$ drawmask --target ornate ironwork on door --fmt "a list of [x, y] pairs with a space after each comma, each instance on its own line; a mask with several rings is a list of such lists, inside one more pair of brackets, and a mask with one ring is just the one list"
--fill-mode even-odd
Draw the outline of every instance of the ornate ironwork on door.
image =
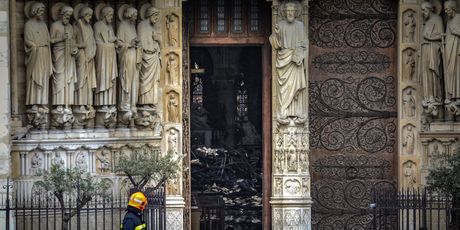
[[389, 0], [336, 1], [332, 0], [313, 0], [310, 6], [310, 68], [309, 72], [310, 86], [310, 137], [311, 153], [313, 212], [312, 220], [315, 229], [367, 229], [372, 221], [372, 214], [368, 209], [373, 189], [395, 189], [394, 158], [396, 151], [397, 120], [396, 81], [397, 1]]

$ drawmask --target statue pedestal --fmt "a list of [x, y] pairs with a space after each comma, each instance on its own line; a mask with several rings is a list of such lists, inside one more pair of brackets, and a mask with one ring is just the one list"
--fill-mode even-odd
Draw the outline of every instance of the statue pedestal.
[[115, 128], [117, 119], [117, 111], [115, 106], [107, 107], [109, 106], [105, 106], [98, 108], [96, 114], [96, 122], [95, 127], [98, 128], [106, 128], [111, 129]]

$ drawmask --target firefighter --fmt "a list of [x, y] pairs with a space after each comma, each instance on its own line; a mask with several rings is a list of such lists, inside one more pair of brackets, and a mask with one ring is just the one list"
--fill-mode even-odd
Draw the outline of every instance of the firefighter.
[[121, 225], [121, 230], [143, 230], [147, 229], [145, 222], [143, 220], [142, 215], [143, 217], [143, 212], [147, 204], [147, 197], [141, 192], [136, 192], [131, 195], [129, 200], [128, 203], [127, 211], [124, 217], [123, 221]]

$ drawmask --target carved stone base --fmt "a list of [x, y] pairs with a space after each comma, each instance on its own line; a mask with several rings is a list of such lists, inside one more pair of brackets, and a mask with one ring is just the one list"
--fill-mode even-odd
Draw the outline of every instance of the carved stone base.
[[75, 119], [73, 126], [74, 129], [90, 129], [94, 127], [94, 119], [96, 115], [96, 112], [92, 106], [87, 106], [89, 107], [83, 106], [75, 106], [73, 110], [73, 112]]
[[460, 120], [460, 99], [455, 100], [453, 99], [446, 99], [445, 102], [445, 106], [447, 113], [447, 120], [453, 121], [454, 120]]
[[29, 125], [33, 126], [35, 129], [40, 130], [45, 130], [48, 128], [49, 116], [49, 109], [47, 106], [41, 105], [33, 105], [31, 108], [26, 111], [27, 116]]
[[140, 129], [150, 129], [155, 130], [159, 128], [160, 127], [161, 129], [161, 119], [157, 112], [155, 108], [150, 107], [146, 106], [147, 107], [139, 107], [138, 110], [138, 115], [136, 119], [135, 120], [136, 127]]
[[118, 113], [118, 122], [117, 127], [120, 128], [133, 128], [135, 127], [134, 122], [137, 117], [137, 110], [134, 106], [132, 110], [119, 110]]
[[98, 128], [106, 128], [111, 129], [116, 127], [117, 117], [117, 110], [115, 106], [103, 106], [99, 108], [97, 108], [96, 117], [96, 123], [95, 127]]
[[60, 105], [54, 108], [51, 112], [51, 119], [50, 128], [53, 129], [62, 129], [67, 130], [71, 129], [75, 119], [71, 108], [65, 108], [64, 106]]
[[275, 230], [291, 229], [306, 230], [311, 230], [311, 204], [312, 204], [311, 200], [303, 200], [301, 201], [299, 200], [295, 202], [300, 205], [302, 203], [301, 207], [293, 207], [287, 204], [284, 205], [280, 203], [276, 202], [272, 202], [272, 229]]

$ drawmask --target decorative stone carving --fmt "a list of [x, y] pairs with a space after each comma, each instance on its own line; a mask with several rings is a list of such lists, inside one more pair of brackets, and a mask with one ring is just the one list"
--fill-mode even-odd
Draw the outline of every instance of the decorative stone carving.
[[58, 129], [56, 128], [63, 129], [71, 129], [73, 123], [75, 119], [71, 109], [60, 105], [51, 111], [51, 120], [50, 124], [52, 129]]
[[302, 178], [302, 195], [307, 196], [309, 196], [310, 188], [310, 180], [306, 178]]
[[411, 48], [409, 48], [404, 51], [404, 66], [403, 70], [404, 72], [403, 77], [405, 81], [413, 81], [417, 80], [415, 78], [416, 74], [415, 73], [416, 63], [415, 54], [415, 50]]
[[275, 187], [274, 189], [275, 193], [274, 195], [282, 196], [283, 194], [283, 179], [281, 178], [275, 178]]
[[406, 42], [410, 43], [414, 42], [414, 34], [416, 27], [415, 11], [414, 11], [410, 9], [403, 13], [404, 33], [404, 42]]
[[417, 180], [416, 173], [417, 172], [416, 165], [414, 162], [409, 160], [410, 161], [406, 161], [403, 165], [404, 174], [402, 175], [404, 176], [403, 181], [403, 187], [407, 189], [415, 189], [417, 184]]
[[63, 157], [61, 156], [66, 153], [56, 152], [55, 153], [52, 159], [51, 160], [51, 165], [55, 165], [62, 168], [65, 167], [65, 161]]
[[107, 179], [103, 179], [102, 181], [107, 187], [106, 194], [108, 198], [113, 198], [114, 190], [114, 185], [113, 180], [105, 178]]
[[172, 52], [167, 55], [167, 66], [166, 71], [167, 69], [167, 75], [166, 84], [168, 85], [175, 86], [179, 85], [180, 73], [180, 68], [179, 70], [180, 65], [179, 56], [176, 54]]
[[403, 142], [402, 141], [403, 149], [404, 149], [403, 153], [408, 155], [412, 155], [414, 154], [415, 144], [415, 137], [414, 126], [409, 124], [404, 127]]
[[73, 128], [78, 129], [87, 128], [91, 128], [94, 126], [94, 122], [93, 118], [97, 117], [96, 116], [96, 111], [91, 105], [86, 108], [83, 106], [80, 107], [78, 107], [74, 108], [73, 113], [74, 117]]
[[456, 116], [460, 115], [460, 100], [456, 100], [446, 99], [445, 102], [445, 107], [447, 111], [448, 111], [450, 115]]
[[97, 172], [105, 174], [105, 173], [109, 173], [111, 170], [112, 165], [111, 162], [111, 151], [107, 149], [102, 149], [96, 152], [96, 166]]
[[431, 144], [431, 151], [429, 148], [428, 159], [428, 166], [431, 168], [435, 168], [443, 165], [444, 163], [444, 158], [445, 158], [447, 154], [444, 148], [439, 146], [442, 146], [442, 144], [438, 142], [435, 142]]
[[168, 31], [168, 45], [172, 47], [174, 47], [178, 46], [179, 36], [179, 17], [175, 14], [171, 14], [166, 16], [166, 27]]
[[460, 42], [460, 13], [459, 15], [456, 1], [449, 0], [444, 3], [445, 12], [448, 18], [446, 29], [445, 48], [446, 65], [444, 81], [446, 98], [452, 101], [460, 101]]
[[161, 118], [156, 112], [154, 109], [146, 108], [142, 108], [142, 107], [138, 109], [138, 117], [136, 117], [135, 122], [138, 128], [147, 129], [153, 129], [154, 131], [155, 136], [161, 136], [163, 126], [161, 122]]
[[139, 95], [139, 100], [138, 104], [147, 107], [152, 107], [157, 104], [159, 95], [158, 92], [161, 70], [160, 53], [161, 31], [157, 27], [160, 11], [152, 6], [146, 8], [142, 20], [137, 27], [138, 35], [142, 49], [142, 60], [140, 70]]
[[34, 152], [30, 160], [30, 174], [33, 175], [34, 175], [44, 169], [44, 158], [43, 154], [38, 152]]
[[167, 184], [167, 191], [168, 195], [178, 195], [180, 194], [179, 189], [180, 185], [179, 182], [178, 175], [174, 177], [169, 178]]
[[78, 49], [78, 52], [76, 56], [76, 69], [77, 77], [75, 93], [75, 104], [79, 109], [80, 111], [93, 110], [93, 93], [96, 88], [95, 56], [96, 54], [96, 42], [94, 36], [94, 32], [91, 24], [91, 20], [93, 16], [93, 10], [81, 3], [75, 6], [74, 13], [75, 22], [74, 27], [75, 44]]
[[289, 195], [298, 195], [301, 191], [301, 185], [299, 181], [295, 179], [288, 179], [284, 184], [285, 189], [283, 190]]
[[178, 134], [177, 130], [173, 129], [169, 129], [167, 140], [168, 146], [168, 152], [170, 152], [175, 155], [179, 154], [178, 145]]
[[119, 50], [118, 51], [118, 61], [120, 83], [119, 92], [119, 111], [131, 111], [133, 106], [134, 108], [137, 104], [139, 85], [139, 70], [138, 66], [140, 62], [139, 45], [139, 41], [137, 37], [136, 27], [135, 25], [137, 18], [137, 9], [125, 4], [118, 9], [118, 14], [120, 21], [117, 31], [117, 42]]
[[422, 3], [422, 12], [425, 23], [423, 29], [423, 41], [421, 45], [421, 81], [423, 89], [423, 104], [426, 104], [426, 108], [432, 107], [433, 103], [440, 102], [442, 98], [442, 90], [441, 83], [442, 79], [441, 72], [442, 67], [441, 64], [441, 57], [442, 37], [444, 25], [441, 17], [435, 12], [435, 8], [431, 2], [425, 1], [427, 2]]
[[50, 46], [50, 37], [46, 23], [44, 21], [45, 5], [42, 3], [31, 1], [25, 4], [25, 15], [28, 19], [24, 27], [25, 64], [26, 68], [27, 89], [26, 90], [26, 105], [33, 107], [27, 110], [29, 124], [37, 128], [45, 129], [48, 120], [47, 118], [49, 111], [48, 107], [49, 87], [49, 81], [53, 71]]
[[104, 106], [103, 107], [98, 109], [96, 115], [96, 127], [99, 128], [115, 128], [117, 119], [117, 110], [115, 106], [108, 107]]
[[414, 89], [410, 87], [407, 87], [403, 92], [403, 97], [402, 99], [403, 103], [403, 107], [404, 117], [408, 118], [412, 118], [415, 117], [416, 108], [416, 104], [414, 94], [413, 96]]
[[280, 123], [285, 123], [290, 121], [287, 119], [295, 120], [299, 123], [305, 123], [307, 120], [306, 114], [308, 113], [307, 104], [307, 78], [305, 68], [304, 61], [307, 56], [308, 48], [308, 41], [307, 34], [304, 28], [304, 23], [298, 19], [301, 14], [301, 5], [297, 2], [287, 2], [281, 6], [281, 14], [282, 18], [275, 26], [274, 32], [270, 37], [270, 42], [274, 50], [276, 50], [276, 70], [278, 82], [278, 93], [277, 118]]
[[77, 153], [76, 151], [75, 163], [75, 167], [85, 172], [88, 171], [88, 152], [86, 151], [78, 151]]
[[179, 106], [179, 94], [176, 92], [172, 91], [168, 93], [167, 106], [166, 104], [167, 110], [167, 121], [170, 122], [175, 123], [180, 121]]
[[94, 26], [95, 39], [97, 47], [96, 52], [96, 71], [98, 75], [95, 94], [95, 105], [102, 106], [102, 109], [106, 109], [105, 107], [116, 105], [116, 79], [118, 75], [116, 51], [116, 44], [117, 40], [112, 25], [114, 12], [113, 8], [101, 2], [96, 8], [96, 16], [98, 20]]

